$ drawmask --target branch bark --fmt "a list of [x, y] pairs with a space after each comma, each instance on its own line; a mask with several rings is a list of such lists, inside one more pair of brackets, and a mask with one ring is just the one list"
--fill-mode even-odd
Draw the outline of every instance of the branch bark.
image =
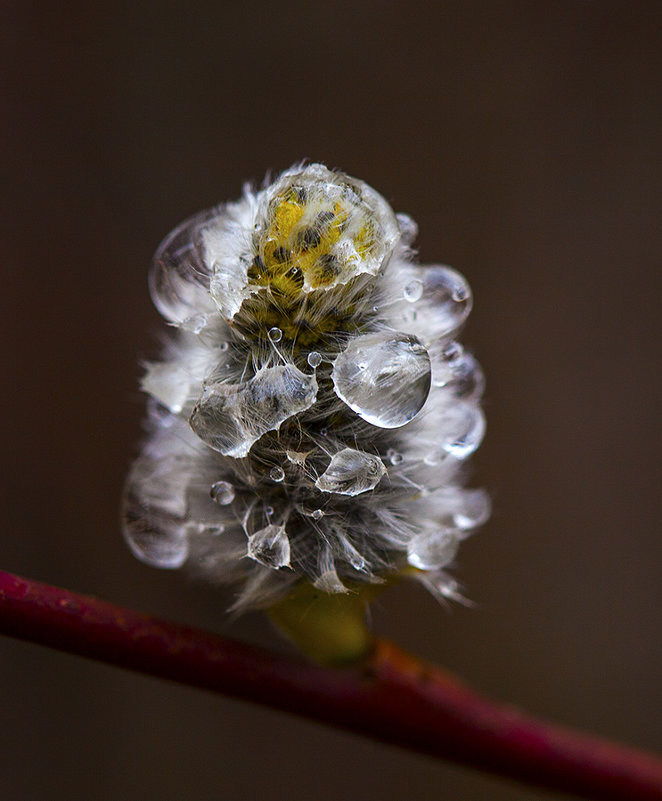
[[40, 583], [0, 571], [0, 633], [194, 687], [266, 705], [396, 745], [549, 790], [561, 791], [600, 801], [649, 801], [662, 799], [662, 762], [657, 757], [535, 719], [509, 705], [486, 699], [443, 670], [427, 664], [384, 641], [377, 641], [372, 655], [358, 668], [350, 670], [326, 669], [289, 657]]

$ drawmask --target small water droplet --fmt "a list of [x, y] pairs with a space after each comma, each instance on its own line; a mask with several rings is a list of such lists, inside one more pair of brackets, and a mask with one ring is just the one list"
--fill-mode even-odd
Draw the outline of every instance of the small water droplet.
[[410, 245], [415, 239], [418, 233], [418, 227], [415, 221], [406, 214], [397, 213], [396, 218], [403, 242], [407, 245]]
[[326, 492], [352, 496], [371, 490], [379, 483], [386, 470], [380, 459], [376, 456], [349, 448], [345, 448], [334, 455], [326, 470], [315, 482], [315, 486], [322, 491]]
[[311, 514], [311, 516], [314, 520], [318, 520], [322, 518], [324, 514], [323, 510], [318, 508], [314, 510]]
[[334, 363], [332, 377], [336, 394], [364, 420], [381, 428], [397, 428], [409, 422], [423, 407], [430, 391], [431, 379], [431, 365], [427, 350], [415, 336], [403, 333], [382, 332], [357, 337], [339, 354]]
[[277, 327], [272, 327], [268, 332], [268, 336], [271, 342], [276, 343], [280, 342], [282, 338], [283, 334], [281, 329]]
[[458, 547], [458, 541], [451, 531], [437, 531], [432, 533], [425, 533], [414, 536], [408, 544], [408, 562], [413, 566], [421, 570], [429, 570], [441, 568], [449, 564], [455, 557]]
[[431, 335], [437, 338], [451, 334], [463, 324], [472, 309], [472, 297], [470, 288], [464, 277], [459, 273], [451, 268], [440, 266], [431, 266], [421, 270], [420, 274], [424, 284], [424, 292], [426, 303], [432, 307], [433, 315], [429, 316], [433, 329]]
[[484, 375], [480, 366], [472, 355], [464, 352], [458, 344], [457, 349], [445, 348], [440, 358], [436, 358], [433, 350], [432, 363], [432, 382], [433, 386], [443, 389], [445, 396], [451, 396], [460, 400], [470, 401], [478, 399], [483, 393], [485, 385]]
[[269, 518], [274, 514], [274, 510], [273, 506], [265, 506], [264, 509], [264, 513], [267, 518]]
[[225, 352], [227, 351], [229, 347], [229, 343], [226, 341], [227, 342], [222, 342], [219, 346], [219, 348], [221, 352]]
[[322, 357], [320, 353], [316, 351], [311, 351], [308, 355], [307, 359], [308, 363], [311, 367], [316, 368], [320, 365], [322, 361]]
[[277, 569], [289, 565], [291, 552], [289, 540], [284, 527], [271, 524], [255, 532], [248, 539], [247, 554], [250, 558], [267, 567]]
[[284, 470], [278, 466], [274, 466], [270, 471], [269, 475], [272, 481], [279, 483], [283, 481], [285, 476]]
[[218, 505], [223, 506], [231, 504], [235, 497], [235, 489], [228, 481], [218, 481], [211, 486], [210, 493], [211, 497]]
[[463, 489], [456, 487], [449, 487], [434, 493], [434, 499], [438, 501], [440, 509], [444, 510], [444, 522], [457, 529], [461, 532], [468, 532], [486, 522], [489, 517], [491, 510], [490, 498], [484, 490], [476, 489]]
[[443, 442], [442, 447], [445, 452], [460, 460], [464, 459], [476, 450], [480, 444], [485, 434], [485, 419], [480, 407], [464, 402], [459, 402], [445, 410], [440, 422], [440, 431]]
[[396, 465], [401, 464], [404, 458], [403, 454], [393, 449], [388, 449], [386, 456], [388, 458], [392, 465]]
[[177, 325], [178, 327], [195, 334], [199, 334], [206, 326], [208, 319], [208, 314], [202, 313], [187, 318]]
[[411, 303], [418, 301], [423, 296], [423, 282], [418, 279], [414, 279], [406, 285], [403, 292], [405, 300]]

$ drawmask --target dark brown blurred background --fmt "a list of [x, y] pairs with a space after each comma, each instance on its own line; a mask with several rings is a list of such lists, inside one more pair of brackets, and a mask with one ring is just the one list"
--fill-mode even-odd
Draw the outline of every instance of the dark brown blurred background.
[[[487, 370], [488, 436], [476, 462], [475, 483], [490, 487], [495, 509], [491, 523], [462, 548], [458, 573], [477, 609], [453, 608], [449, 615], [418, 587], [405, 585], [385, 596], [373, 612], [376, 630], [462, 674], [479, 688], [550, 718], [654, 750], [662, 750], [662, 540], [660, 536], [659, 369], [662, 3], [444, 1], [437, 6], [414, 1], [312, 4], [180, 3], [82, 5], [17, 2], [2, 5], [2, 220], [3, 464], [0, 567], [131, 606], [272, 645], [278, 642], [257, 614], [230, 625], [224, 615], [225, 597], [178, 574], [150, 569], [131, 558], [118, 533], [118, 506], [123, 476], [139, 442], [142, 411], [137, 358], [153, 353], [161, 324], [148, 296], [145, 275], [158, 240], [189, 213], [238, 195], [243, 182], [308, 156], [367, 181], [419, 222], [421, 259], [453, 264], [470, 279], [477, 302], [464, 338]], [[272, 801], [422, 799], [525, 800], [538, 794], [254, 707], [4, 639], [0, 641], [0, 798], [23, 801], [268, 799]]]

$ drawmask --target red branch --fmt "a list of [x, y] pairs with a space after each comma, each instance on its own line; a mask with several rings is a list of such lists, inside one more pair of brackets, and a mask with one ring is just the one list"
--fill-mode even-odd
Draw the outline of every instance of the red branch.
[[192, 686], [255, 702], [366, 735], [383, 741], [550, 790], [565, 791], [589, 799], [635, 801], [662, 799], [662, 762], [653, 756], [537, 720], [512, 707], [483, 698], [445, 671], [424, 663], [386, 642], [378, 641], [373, 655], [359, 668], [352, 670], [327, 669], [196, 629], [165, 621], [0, 571], [0, 633]]

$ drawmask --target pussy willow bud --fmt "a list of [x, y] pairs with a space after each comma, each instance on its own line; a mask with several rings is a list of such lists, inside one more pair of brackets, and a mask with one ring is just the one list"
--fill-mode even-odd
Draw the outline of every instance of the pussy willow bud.
[[293, 167], [259, 192], [246, 188], [241, 200], [200, 213], [177, 228], [159, 247], [149, 280], [154, 303], [173, 328], [161, 360], [147, 364], [141, 388], [148, 394], [148, 438], [128, 477], [124, 498], [124, 535], [132, 551], [142, 561], [161, 568], [187, 567], [215, 582], [234, 585], [236, 609], [270, 606], [306, 583], [328, 594], [341, 594], [406, 572], [442, 598], [458, 596], [457, 586], [447, 572], [461, 540], [487, 519], [490, 504], [484, 491], [463, 488], [463, 466], [484, 435], [484, 420], [479, 403], [484, 381], [479, 365], [455, 340], [473, 305], [465, 278], [449, 267], [416, 265], [411, 247], [417, 227], [409, 217], [395, 214], [385, 199], [363, 182], [314, 164]]

